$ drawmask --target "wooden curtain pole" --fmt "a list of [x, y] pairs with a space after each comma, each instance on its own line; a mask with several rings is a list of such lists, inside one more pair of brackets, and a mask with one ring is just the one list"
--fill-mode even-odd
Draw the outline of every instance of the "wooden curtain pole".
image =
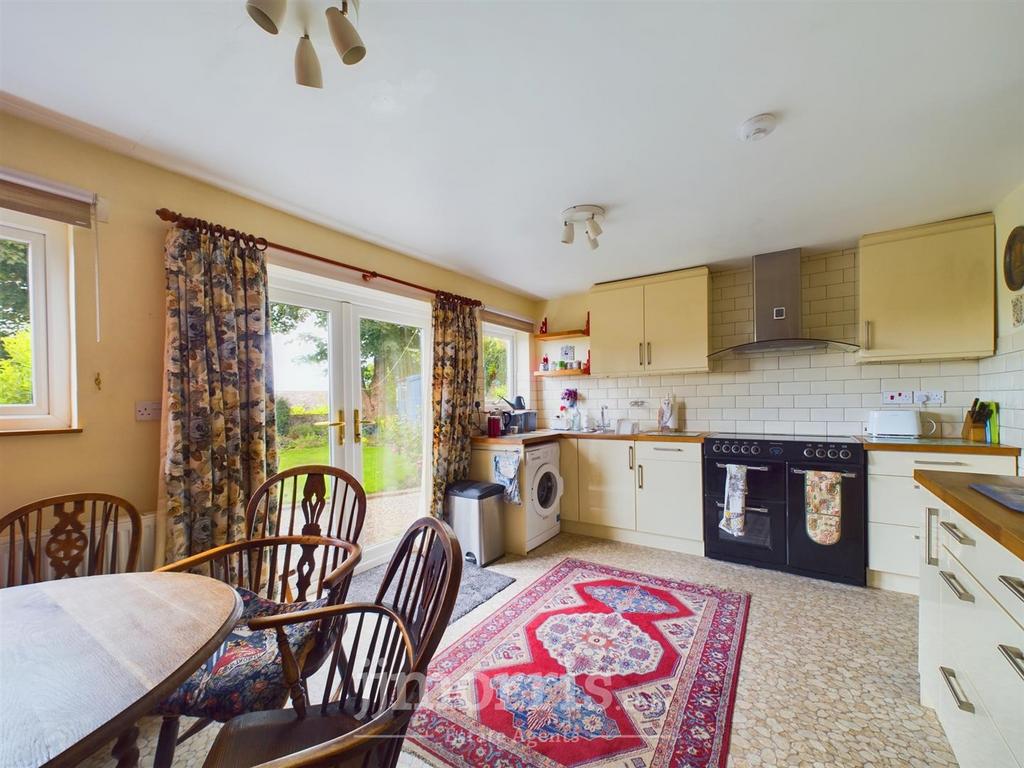
[[179, 213], [162, 208], [154, 212], [161, 220], [171, 222], [184, 229], [214, 234], [243, 242], [260, 250], [271, 248], [323, 263], [334, 267], [338, 267], [360, 273], [364, 282], [370, 282], [376, 279], [385, 280], [433, 295], [443, 294], [456, 300], [474, 306], [483, 306], [481, 301], [444, 292], [372, 270], [338, 261], [285, 245], [272, 242], [260, 237], [195, 218], [186, 217]]

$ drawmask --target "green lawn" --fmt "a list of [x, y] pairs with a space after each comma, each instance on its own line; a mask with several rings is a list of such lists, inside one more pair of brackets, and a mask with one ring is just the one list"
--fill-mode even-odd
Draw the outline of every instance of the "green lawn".
[[[386, 491], [413, 489], [420, 485], [420, 472], [415, 462], [385, 446], [364, 444], [362, 449], [363, 453], [363, 485], [368, 494]], [[305, 464], [329, 464], [329, 447], [325, 445], [311, 448], [292, 448], [282, 450], [279, 455], [279, 469], [283, 470]]]

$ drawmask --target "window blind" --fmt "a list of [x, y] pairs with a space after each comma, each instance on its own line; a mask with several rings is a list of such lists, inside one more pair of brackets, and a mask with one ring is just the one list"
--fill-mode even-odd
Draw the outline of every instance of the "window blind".
[[529, 321], [519, 318], [507, 315], [484, 308], [480, 312], [480, 321], [492, 324], [528, 333], [534, 333], [534, 325]]
[[44, 182], [34, 183], [26, 179], [14, 179], [8, 173], [0, 172], [0, 207], [42, 217], [85, 228], [91, 228], [94, 195], [76, 190], [64, 189]]

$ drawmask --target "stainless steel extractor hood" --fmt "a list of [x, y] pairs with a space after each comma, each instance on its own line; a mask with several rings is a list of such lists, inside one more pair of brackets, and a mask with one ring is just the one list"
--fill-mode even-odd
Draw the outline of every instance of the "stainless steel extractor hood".
[[800, 248], [753, 256], [753, 341], [720, 350], [708, 356], [712, 359], [744, 354], [785, 351], [806, 351], [826, 349], [851, 352], [860, 349], [857, 345], [839, 341], [801, 337], [801, 297]]

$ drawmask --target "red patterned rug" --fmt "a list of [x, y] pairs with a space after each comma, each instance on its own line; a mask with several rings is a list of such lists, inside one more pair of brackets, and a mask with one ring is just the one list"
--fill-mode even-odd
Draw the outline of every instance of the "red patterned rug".
[[444, 766], [491, 767], [627, 766], [631, 768], [722, 768], [726, 763], [731, 718], [750, 599], [748, 595], [567, 558], [433, 660], [426, 695], [413, 720], [408, 739], [431, 762]]

